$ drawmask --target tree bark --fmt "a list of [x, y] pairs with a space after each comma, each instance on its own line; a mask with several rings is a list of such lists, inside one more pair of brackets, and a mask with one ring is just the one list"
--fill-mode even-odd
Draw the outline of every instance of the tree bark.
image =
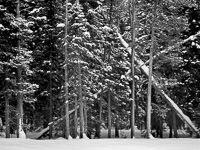
[[172, 123], [170, 123], [169, 126], [170, 131], [169, 132], [169, 138], [172, 138], [173, 133], [172, 130]]
[[[23, 130], [23, 95], [21, 89], [22, 91], [22, 67], [20, 64], [17, 68], [17, 72], [18, 84], [18, 88], [17, 103], [17, 113], [18, 111], [17, 117], [18, 115], [17, 120], [17, 138], [21, 138], [20, 137], [19, 133], [21, 132], [25, 132]], [[17, 0], [17, 18], [20, 18], [20, 0]], [[18, 39], [18, 51], [20, 54], [20, 48], [21, 50], [20, 43], [20, 39]]]
[[87, 133], [87, 103], [86, 94], [84, 91], [84, 132]]
[[116, 113], [115, 116], [116, 114], [115, 119], [115, 138], [119, 138], [119, 117], [117, 111]]
[[[110, 89], [108, 89], [108, 138], [111, 138], [111, 96]], [[108, 88], [110, 88], [109, 86]]]
[[[50, 72], [49, 87], [50, 92], [49, 90], [50, 93], [49, 98], [49, 122], [50, 124], [53, 120], [53, 115], [52, 111], [53, 107], [52, 96], [52, 59], [50, 58], [51, 65], [50, 68]], [[54, 129], [50, 128], [49, 135], [49, 139], [53, 138], [52, 137], [52, 130]]]
[[80, 120], [80, 138], [83, 138], [84, 128], [84, 122], [83, 107], [82, 92], [82, 85], [81, 72], [81, 68], [80, 59], [79, 57], [78, 67], [78, 71], [79, 71], [78, 75], [79, 81], [79, 106]]
[[[152, 77], [152, 81], [153, 85], [156, 90], [166, 101], [170, 106], [171, 107], [175, 110], [176, 114], [180, 117], [180, 119], [186, 123], [190, 129], [196, 133], [198, 136], [199, 134], [199, 133], [198, 129], [197, 129], [189, 118], [189, 117], [185, 115], [182, 111], [174, 102], [164, 91], [161, 87], [161, 86], [153, 76]], [[147, 76], [145, 77], [149, 77], [149, 69], [139, 57], [136, 52], [135, 55], [135, 61], [137, 65], [137, 67], [139, 67], [142, 72]], [[127, 50], [129, 53], [130, 55], [131, 53], [131, 47], [129, 47], [129, 46], [122, 37], [123, 36], [119, 33], [117, 33], [119, 38], [119, 39], [123, 45]]]
[[174, 134], [174, 138], [178, 138], [177, 125], [177, 123], [176, 114], [174, 110], [172, 110], [173, 126]]
[[152, 75], [153, 61], [152, 57], [154, 48], [155, 47], [154, 43], [155, 39], [154, 35], [155, 31], [156, 14], [157, 8], [157, 0], [154, 3], [153, 17], [152, 24], [151, 39], [151, 47], [150, 51], [149, 66], [149, 75], [148, 90], [147, 105], [147, 138], [150, 138], [151, 132], [151, 103], [152, 87]]
[[95, 133], [95, 137], [100, 138], [101, 131], [102, 117], [102, 105], [103, 95], [103, 91], [102, 89], [99, 101], [99, 120], [96, 124], [95, 129], [96, 130]]
[[139, 99], [135, 99], [135, 123], [138, 129], [140, 129], [139, 116]]
[[[50, 93], [49, 98], [49, 122], [50, 124], [53, 120], [53, 114], [52, 109], [53, 109], [52, 94], [52, 59], [50, 58], [51, 66], [50, 67], [50, 71], [49, 86], [49, 95]], [[54, 129], [50, 128], [49, 133], [49, 139], [52, 139], [52, 130]], [[53, 57], [51, 55], [53, 54], [50, 54], [50, 57]]]
[[17, 98], [18, 100], [18, 104], [17, 108], [18, 112], [17, 110], [18, 113], [17, 115], [18, 117], [18, 125], [17, 138], [20, 138], [20, 132], [23, 132], [23, 96], [21, 92], [22, 88], [21, 86], [22, 80], [22, 74], [21, 76], [22, 71], [21, 67], [18, 67], [17, 72], [18, 70], [18, 85], [19, 83], [18, 88], [19, 90]]
[[4, 93], [5, 103], [5, 119], [6, 133], [6, 138], [10, 138], [10, 116], [9, 118], [10, 113], [9, 102], [7, 90], [8, 90], [7, 79], [7, 65], [5, 68], [5, 89]]
[[[50, 69], [49, 84], [49, 123], [51, 123], [53, 120], [53, 104], [52, 89], [52, 60], [53, 44], [53, 36], [51, 32], [50, 42], [49, 40], [50, 57], [49, 55], [50, 63]], [[48, 3], [50, 3], [50, 9], [49, 11], [51, 12], [47, 13], [51, 15], [49, 15], [50, 23], [53, 27], [53, 23], [52, 19], [54, 14], [53, 5], [52, 3], [54, 2], [52, 0]], [[49, 134], [49, 139], [52, 139], [52, 131], [53, 129], [51, 125], [50, 124]]]
[[75, 124], [74, 129], [74, 133], [75, 139], [77, 136], [77, 129], [78, 125], [77, 118], [77, 107], [78, 105], [77, 100], [77, 96], [75, 96], [75, 108], [74, 121], [74, 126]]
[[99, 103], [99, 123], [101, 127], [102, 119], [102, 104], [103, 94], [103, 90], [102, 90]]
[[136, 3], [135, 0], [132, 0], [131, 5], [132, 3], [131, 12], [131, 20], [132, 36], [132, 50], [131, 54], [132, 54], [131, 60], [131, 64], [132, 80], [132, 93], [131, 110], [131, 138], [134, 138], [135, 136], [135, 77], [134, 79], [135, 73], [135, 45], [136, 43], [135, 44], [136, 29], [135, 31], [136, 25], [136, 5], [135, 7]]
[[67, 50], [68, 46], [67, 48], [68, 43], [67, 39], [68, 33], [68, 29], [67, 31], [68, 25], [68, 0], [66, 0], [65, 3], [66, 6], [65, 7], [66, 14], [65, 19], [65, 115], [66, 113], [65, 118], [65, 128], [66, 126], [65, 135], [66, 139], [69, 139], [70, 132], [69, 129], [70, 131], [69, 124], [69, 107], [68, 92], [68, 69], [67, 71], [68, 67], [68, 48]]
[[[9, 113], [10, 115], [9, 106], [9, 101], [6, 90], [4, 94], [5, 100], [5, 118], [6, 132], [6, 138], [10, 138], [10, 120]], [[5, 83], [6, 85], [5, 86], [7, 91], [7, 83]]]
[[160, 121], [160, 138], [163, 138], [163, 119], [160, 115], [159, 119]]

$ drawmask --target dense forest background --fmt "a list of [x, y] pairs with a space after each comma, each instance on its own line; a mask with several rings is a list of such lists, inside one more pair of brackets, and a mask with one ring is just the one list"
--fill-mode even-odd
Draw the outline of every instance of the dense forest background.
[[[131, 5], [130, 0], [68, 0], [68, 14], [66, 27], [66, 2], [62, 0], [0, 0], [0, 116], [7, 127], [7, 133], [12, 132], [20, 128], [19, 123], [26, 130], [34, 131], [40, 127], [45, 128], [52, 122], [57, 122], [53, 129], [65, 131], [65, 121], [66, 107], [66, 95], [69, 109], [70, 134], [75, 138], [77, 134], [77, 128], [84, 126], [84, 131], [89, 136], [92, 132], [98, 137], [101, 128], [129, 129], [131, 123], [132, 79], [135, 83], [135, 125], [140, 129], [146, 129], [147, 96], [148, 80], [138, 67], [135, 67], [135, 75], [131, 75], [131, 57], [118, 38], [117, 31], [121, 34], [126, 41], [132, 48]], [[200, 128], [200, 37], [195, 36], [200, 30], [200, 4], [198, 0], [161, 0], [157, 2], [153, 0], [137, 0], [135, 4], [135, 50], [141, 59], [148, 65], [151, 46], [152, 23], [155, 29], [154, 34], [155, 44], [153, 52], [153, 75], [161, 86], [160, 88], [166, 92], [189, 118], [193, 121], [196, 127]], [[172, 131], [172, 124], [178, 128], [185, 128], [184, 124], [153, 87], [152, 90], [152, 111], [151, 128], [160, 131], [168, 126]], [[154, 3], [157, 3], [156, 20], [154, 20]], [[66, 70], [67, 72], [67, 96], [66, 93]]]

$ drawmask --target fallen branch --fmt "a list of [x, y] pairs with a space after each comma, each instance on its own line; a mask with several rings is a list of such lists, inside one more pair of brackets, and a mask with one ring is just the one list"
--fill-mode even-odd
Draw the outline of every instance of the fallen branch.
[[[36, 138], [34, 139], [41, 139], [43, 135], [44, 135], [49, 132], [50, 126], [53, 127], [60, 123], [61, 121], [65, 119], [66, 115], [64, 116], [63, 117], [58, 119], [55, 121], [50, 122], [47, 127], [40, 132], [38, 134]], [[73, 113], [75, 110], [74, 108], [73, 110], [69, 111], [69, 115]], [[80, 107], [78, 106], [75, 108], [77, 109]]]

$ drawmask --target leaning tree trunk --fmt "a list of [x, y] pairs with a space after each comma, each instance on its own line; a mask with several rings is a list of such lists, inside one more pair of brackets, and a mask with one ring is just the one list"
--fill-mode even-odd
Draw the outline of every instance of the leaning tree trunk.
[[[197, 136], [199, 135], [199, 131], [198, 130], [194, 125], [188, 116], [186, 116], [173, 100], [167, 95], [161, 87], [161, 86], [153, 76], [152, 77], [152, 83], [154, 87], [157, 91], [166, 101], [170, 106], [171, 107], [173, 108], [176, 113], [180, 118], [183, 121], [187, 124], [189, 128], [197, 134]], [[139, 57], [136, 52], [135, 55], [135, 61], [137, 65], [137, 67], [147, 76], [145, 77], [149, 77], [149, 69]], [[119, 33], [117, 33], [119, 38], [119, 39], [123, 45], [127, 50], [129, 53], [130, 55], [131, 53], [131, 48], [122, 37], [123, 36]]]
[[65, 3], [66, 6], [65, 7], [66, 11], [65, 9], [66, 13], [65, 20], [65, 115], [66, 113], [65, 118], [65, 127], [66, 127], [65, 131], [65, 135], [66, 139], [69, 139], [70, 132], [69, 129], [70, 131], [69, 124], [69, 107], [68, 92], [68, 69], [67, 71], [68, 67], [68, 51], [67, 47], [68, 43], [67, 39], [68, 33], [68, 29], [67, 31], [68, 25], [68, 0], [66, 0]]

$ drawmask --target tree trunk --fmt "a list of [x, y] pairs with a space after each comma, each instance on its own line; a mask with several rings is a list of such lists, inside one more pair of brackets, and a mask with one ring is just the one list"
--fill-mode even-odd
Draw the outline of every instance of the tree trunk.
[[[17, 134], [17, 138], [22, 138], [20, 134], [20, 133], [22, 134], [24, 133], [23, 128], [23, 102], [22, 87], [22, 67], [21, 65], [17, 67], [18, 83], [18, 88], [17, 103], [17, 113], [18, 111], [17, 118], [17, 129], [18, 127]], [[20, 0], [17, 0], [17, 18], [20, 18]], [[20, 54], [20, 39], [18, 39], [18, 51]]]
[[119, 117], [116, 111], [115, 122], [115, 138], [119, 138]]
[[[10, 120], [9, 113], [10, 115], [9, 106], [9, 100], [7, 94], [7, 92], [4, 93], [5, 101], [5, 118], [6, 132], [6, 138], [10, 138]], [[8, 87], [6, 86], [8, 84], [6, 82], [6, 85], [5, 84], [6, 88]]]
[[[50, 124], [53, 120], [53, 115], [52, 111], [53, 107], [52, 96], [52, 60], [51, 56], [52, 58], [51, 54], [52, 55], [50, 51], [50, 63], [51, 61], [50, 71], [49, 86], [49, 95], [50, 93], [49, 98], [49, 122]], [[52, 139], [52, 130], [53, 130], [50, 126], [49, 135], [49, 139]]]
[[100, 138], [101, 131], [102, 117], [102, 104], [103, 94], [103, 90], [102, 90], [99, 101], [99, 120], [96, 124], [95, 131], [96, 129], [95, 133], [95, 137]]
[[[152, 81], [153, 85], [156, 90], [166, 101], [170, 106], [171, 107], [175, 110], [176, 114], [180, 117], [180, 119], [186, 123], [190, 129], [196, 133], [198, 136], [199, 134], [199, 133], [198, 129], [197, 129], [189, 118], [189, 117], [185, 115], [182, 111], [174, 102], [164, 91], [165, 90], [161, 89], [161, 86], [153, 76], [152, 77]], [[135, 55], [135, 61], [137, 65], [137, 67], [147, 76], [145, 77], [149, 77], [149, 69], [139, 57], [136, 52]], [[129, 53], [130, 55], [131, 53], [131, 48], [129, 46], [122, 37], [123, 36], [119, 33], [118, 34], [117, 32], [119, 39], [124, 46], [127, 50]]]
[[[111, 138], [111, 96], [110, 89], [108, 89], [108, 138]], [[109, 86], [108, 88], [110, 88]]]
[[[52, 62], [53, 64], [52, 59], [52, 54], [54, 45], [53, 44], [54, 40], [53, 42], [53, 34], [52, 32], [49, 40], [49, 44], [50, 56], [49, 55], [50, 63], [50, 69], [49, 84], [49, 120], [48, 120], [50, 124], [53, 120], [53, 104], [52, 89]], [[52, 18], [53, 19], [54, 12], [53, 8], [54, 10], [53, 6], [53, 2], [52, 0], [48, 3], [50, 3], [49, 5], [49, 9], [50, 7], [48, 14], [49, 14], [48, 17], [49, 21], [50, 19], [50, 24], [53, 28], [54, 25], [53, 22]], [[49, 132], [49, 139], [52, 139], [52, 131], [53, 129], [51, 125], [48, 127], [50, 127]]]
[[84, 96], [85, 94], [84, 99], [84, 132], [87, 133], [87, 103], [86, 94], [84, 91]]
[[6, 133], [6, 138], [10, 138], [10, 119], [9, 114], [10, 116], [9, 100], [7, 90], [8, 90], [7, 81], [8, 83], [7, 78], [7, 65], [5, 68], [5, 89], [4, 93], [5, 103], [5, 119]]
[[23, 132], [23, 96], [21, 92], [22, 89], [21, 84], [22, 80], [22, 76], [21, 74], [22, 72], [21, 67], [18, 67], [18, 79], [19, 87], [18, 85], [19, 90], [17, 98], [18, 100], [18, 104], [17, 109], [18, 115], [17, 113], [18, 118], [17, 121], [18, 119], [17, 123], [18, 125], [17, 138], [21, 138], [19, 134], [21, 133], [19, 132]]
[[169, 123], [169, 130], [170, 128], [169, 134], [169, 138], [172, 138], [173, 133], [172, 130], [172, 123]]
[[157, 0], [154, 5], [153, 17], [154, 17], [152, 21], [152, 25], [151, 38], [151, 47], [150, 51], [149, 66], [149, 76], [148, 89], [147, 110], [147, 138], [150, 138], [151, 132], [151, 103], [152, 87], [152, 75], [153, 61], [152, 57], [153, 55], [153, 51], [155, 46], [154, 45], [155, 38], [154, 36], [155, 28], [156, 16], [157, 6], [156, 2], [157, 4]]
[[75, 124], [74, 129], [74, 135], [76, 139], [77, 135], [77, 129], [78, 125], [77, 122], [78, 124], [77, 119], [77, 107], [78, 105], [77, 100], [77, 96], [75, 96], [75, 108], [74, 121], [74, 126]]
[[140, 100], [135, 99], [135, 107], [136, 105], [135, 114], [135, 122], [137, 123], [135, 123], [138, 128], [140, 129], [139, 116], [139, 103], [138, 105], [139, 101]]
[[80, 59], [79, 57], [78, 67], [78, 71], [79, 71], [78, 75], [79, 81], [79, 106], [80, 120], [80, 138], [83, 138], [84, 128], [84, 121], [83, 108], [82, 93], [82, 85], [81, 72], [81, 68]]
[[163, 118], [161, 117], [159, 117], [160, 123], [160, 138], [163, 138]]
[[135, 4], [136, 6], [135, 0], [132, 0], [131, 15], [131, 20], [132, 36], [132, 50], [131, 54], [132, 54], [131, 60], [131, 64], [132, 80], [132, 93], [131, 110], [131, 122], [130, 120], [131, 124], [131, 138], [134, 138], [135, 136], [135, 77], [134, 79], [135, 73], [135, 46], [136, 42], [135, 44], [136, 29], [135, 31], [136, 25], [136, 8]]
[[174, 138], [178, 138], [177, 126], [177, 122], [176, 115], [174, 110], [172, 110], [172, 114], [173, 122], [172, 120], [173, 124], [174, 136]]
[[69, 124], [69, 107], [68, 92], [68, 69], [67, 71], [68, 67], [68, 52], [67, 47], [68, 43], [67, 39], [68, 33], [67, 27], [68, 29], [68, 0], [66, 0], [65, 3], [66, 6], [65, 7], [66, 11], [65, 9], [66, 13], [65, 20], [65, 115], [66, 113], [65, 122], [66, 120], [65, 124], [66, 122], [65, 126], [66, 130], [65, 131], [65, 135], [66, 139], [69, 139], [70, 132], [69, 129], [70, 131]]
[[102, 104], [103, 94], [103, 90], [100, 97], [99, 106], [99, 123], [101, 127], [102, 119]]

